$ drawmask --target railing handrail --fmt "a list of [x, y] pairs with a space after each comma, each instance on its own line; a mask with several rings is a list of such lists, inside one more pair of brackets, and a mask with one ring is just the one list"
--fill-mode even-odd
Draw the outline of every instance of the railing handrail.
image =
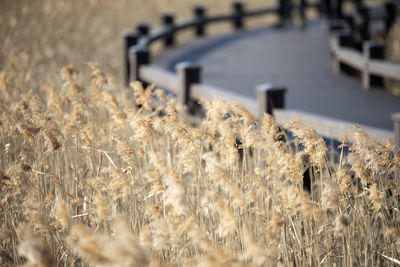
[[[350, 141], [354, 141], [353, 131], [350, 129], [357, 123], [333, 118], [293, 109], [287, 109], [277, 108], [273, 110], [273, 114], [278, 124], [283, 125], [299, 117], [305, 125], [310, 126], [322, 136], [337, 140], [344, 135], [348, 137]], [[223, 88], [207, 84], [202, 83], [200, 84], [193, 84], [190, 89], [190, 97], [197, 100], [204, 99], [211, 101], [215, 97], [219, 97], [224, 100], [239, 103], [255, 116], [258, 120], [262, 118], [263, 110], [261, 110], [257, 100], [246, 95], [233, 92]], [[150, 81], [156, 84], [161, 84], [163, 88], [175, 94], [180, 94], [179, 87], [180, 81], [178, 76], [174, 73], [155, 66], [142, 66], [141, 69], [144, 80], [148, 82]], [[385, 143], [388, 138], [394, 138], [393, 131], [378, 128], [365, 125], [358, 125], [367, 132], [370, 138], [381, 143]], [[146, 79], [146, 77], [152, 78], [150, 80]]]
[[254, 10], [245, 11], [242, 13], [236, 13], [224, 14], [194, 18], [180, 23], [171, 25], [163, 26], [146, 36], [141, 38], [138, 44], [134, 49], [141, 49], [150, 45], [154, 42], [162, 39], [174, 33], [190, 28], [202, 25], [205, 25], [213, 23], [228, 21], [238, 18], [242, 18], [258, 16], [268, 14], [278, 13], [280, 9], [268, 7]]

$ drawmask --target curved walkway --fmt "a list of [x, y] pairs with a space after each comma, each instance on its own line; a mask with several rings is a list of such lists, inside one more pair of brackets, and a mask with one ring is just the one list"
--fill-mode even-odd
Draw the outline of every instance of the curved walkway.
[[164, 53], [154, 59], [154, 64], [173, 70], [176, 63], [183, 61], [190, 61], [198, 63], [203, 67], [202, 72], [203, 82], [255, 97], [254, 86], [265, 82], [285, 86], [289, 89], [286, 96], [286, 108], [299, 110], [338, 119], [389, 130], [393, 130], [393, 123], [390, 118], [391, 114], [400, 111], [400, 97], [393, 96], [383, 90], [378, 89], [367, 91], [362, 88], [360, 82], [353, 78], [333, 73], [329, 56], [328, 38], [326, 26], [321, 20], [312, 23], [303, 31], [293, 27], [288, 27], [278, 30], [270, 29], [261, 29], [238, 32], [227, 35], [202, 39], [164, 51]]

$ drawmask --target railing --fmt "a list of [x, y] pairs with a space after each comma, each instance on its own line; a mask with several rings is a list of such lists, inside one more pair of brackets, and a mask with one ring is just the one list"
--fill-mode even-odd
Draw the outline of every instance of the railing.
[[[360, 73], [362, 86], [366, 90], [376, 87], [384, 87], [384, 78], [388, 78], [396, 81], [400, 81], [400, 64], [385, 60], [384, 45], [377, 41], [371, 40], [371, 38], [378, 37], [385, 37], [388, 33], [396, 18], [399, 11], [400, 1], [396, 0], [388, 1], [383, 5], [374, 7], [370, 7], [366, 5], [361, 1], [355, 1], [355, 11], [346, 14], [343, 10], [343, 0], [336, 0], [336, 12], [331, 13], [329, 41], [330, 48], [332, 59], [332, 66], [335, 72], [339, 73], [342, 72], [352, 75]], [[400, 150], [400, 113], [392, 114], [392, 119], [394, 123], [394, 138], [396, 145], [396, 151]]]
[[[233, 13], [215, 16], [207, 16], [205, 6], [195, 6], [194, 11], [195, 18], [179, 24], [175, 24], [175, 17], [170, 13], [165, 14], [162, 18], [164, 26], [150, 33], [150, 26], [144, 23], [138, 24], [136, 32], [130, 32], [125, 35], [125, 45], [126, 83], [135, 80], [139, 80], [145, 83], [152, 83], [177, 95], [178, 99], [185, 105], [192, 106], [201, 98], [211, 100], [215, 97], [220, 97], [224, 100], [238, 102], [259, 118], [266, 112], [274, 115], [278, 123], [283, 124], [294, 118], [295, 114], [299, 115], [306, 124], [315, 128], [320, 135], [330, 138], [337, 139], [344, 135], [351, 137], [350, 127], [353, 123], [328, 118], [299, 111], [285, 110], [285, 87], [268, 84], [255, 85], [256, 98], [252, 98], [210, 85], [201, 82], [201, 66], [196, 65], [189, 62], [183, 62], [177, 65], [177, 73], [171, 72], [161, 68], [151, 65], [151, 59], [150, 46], [157, 41], [163, 41], [165, 46], [169, 47], [175, 45], [175, 34], [181, 30], [192, 29], [198, 38], [204, 37], [206, 33], [206, 26], [210, 24], [225, 21], [231, 21], [234, 29], [239, 30], [245, 27], [245, 17], [268, 15], [277, 15], [280, 21], [271, 27], [279, 27], [290, 21], [292, 12], [297, 10], [304, 26], [306, 21], [305, 12], [306, 8], [316, 8], [320, 12], [331, 12], [329, 8], [333, 0], [323, 0], [319, 3], [308, 3], [303, 0], [297, 5], [293, 5], [289, 0], [279, 0], [279, 6], [275, 8], [265, 8], [254, 10], [246, 10], [242, 2], [234, 2], [233, 7]], [[388, 138], [393, 138], [393, 132], [365, 126], [370, 136], [378, 141], [383, 142]], [[395, 122], [400, 124], [400, 118]]]
[[[355, 123], [300, 111], [296, 110], [285, 109], [284, 96], [286, 91], [286, 87], [280, 87], [269, 84], [262, 84], [255, 86], [256, 99], [221, 88], [201, 83], [201, 67], [197, 65], [186, 62], [182, 62], [177, 65], [177, 75], [171, 72], [158, 67], [144, 66], [140, 68], [140, 75], [145, 82], [152, 82], [163, 86], [162, 88], [176, 94], [178, 99], [189, 107], [202, 98], [209, 100], [219, 97], [227, 101], [231, 101], [239, 103], [246, 108], [259, 119], [263, 116], [264, 112], [266, 112], [273, 115], [278, 123], [284, 125], [299, 116], [305, 124], [312, 127], [322, 136], [337, 140], [343, 136], [348, 136], [350, 140], [353, 140], [353, 133], [351, 128]], [[363, 125], [360, 126], [366, 130], [371, 138], [381, 143], [385, 143], [388, 138], [394, 138], [393, 132]], [[400, 125], [400, 114], [393, 116], [394, 123]]]
[[244, 4], [239, 1], [233, 3], [232, 13], [212, 16], [207, 16], [205, 6], [196, 6], [193, 11], [194, 15], [193, 19], [177, 24], [175, 22], [175, 16], [171, 13], [167, 13], [163, 15], [162, 19], [164, 26], [150, 33], [150, 25], [145, 23], [138, 24], [137, 31], [126, 33], [124, 37], [125, 43], [125, 80], [127, 85], [130, 80], [140, 80], [138, 69], [141, 65], [150, 63], [150, 52], [149, 48], [154, 42], [163, 40], [166, 47], [172, 47], [175, 43], [175, 34], [183, 30], [193, 28], [198, 39], [206, 35], [206, 26], [210, 24], [221, 22], [231, 21], [235, 30], [239, 30], [245, 27], [244, 19], [250, 17], [266, 15], [278, 16], [279, 20], [275, 27], [283, 25], [290, 20], [294, 10], [298, 10], [299, 15], [304, 24], [306, 20], [304, 11], [308, 8], [316, 8], [320, 10], [321, 6], [319, 3], [309, 3], [303, 0], [297, 5], [292, 4], [291, 0], [279, 0], [279, 7], [274, 7], [262, 8], [254, 10], [246, 10]]
[[345, 31], [337, 31], [330, 35], [330, 47], [332, 55], [332, 61], [333, 67], [336, 72], [347, 71], [347, 65], [360, 72], [362, 77], [362, 85], [365, 89], [369, 89], [374, 86], [379, 87], [383, 85], [383, 78], [391, 78], [389, 79], [400, 81], [400, 64], [387, 61], [384, 60], [384, 52], [383, 45], [375, 41], [364, 41], [362, 51], [358, 51], [358, 50], [349, 45], [349, 34]]
[[342, 16], [341, 20], [333, 20], [330, 24], [330, 47], [332, 58], [333, 67], [336, 72], [345, 72], [349, 74], [357, 73], [361, 73], [362, 81], [362, 86], [366, 89], [373, 87], [384, 87], [384, 78], [388, 78], [398, 81], [400, 80], [400, 64], [387, 61], [385, 61], [384, 50], [384, 44], [370, 40], [372, 36], [385, 36], [388, 32], [394, 21], [397, 14], [398, 5], [394, 2], [387, 2], [385, 5], [377, 7], [369, 7], [364, 5], [360, 5], [356, 12]]

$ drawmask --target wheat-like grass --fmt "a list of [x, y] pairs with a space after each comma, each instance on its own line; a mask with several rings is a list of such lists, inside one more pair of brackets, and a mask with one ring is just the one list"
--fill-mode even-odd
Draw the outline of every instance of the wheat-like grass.
[[[3, 41], [0, 52], [0, 265], [5, 266], [307, 266], [366, 266], [395, 265], [400, 258], [399, 189], [393, 174], [399, 170], [400, 161], [391, 144], [382, 145], [372, 141], [362, 129], [355, 128], [355, 140], [353, 144], [343, 137], [339, 161], [332, 157], [323, 141], [314, 131], [297, 120], [286, 126], [292, 133], [294, 140], [267, 113], [259, 122], [241, 105], [217, 99], [201, 102], [207, 113], [201, 124], [194, 127], [185, 119], [184, 107], [155, 86], [145, 88], [137, 82], [127, 89], [119, 87], [121, 72], [121, 31], [140, 20], [150, 20], [157, 26], [161, 12], [173, 10], [185, 17], [190, 17], [194, 1], [107, 1], [103, 0], [41, 1], [27, 3], [21, 0], [4, 0], [0, 5], [0, 31]], [[209, 14], [226, 12], [232, 1], [207, 1]], [[246, 1], [247, 8], [265, 6], [265, 0]], [[311, 184], [305, 191], [304, 175], [309, 173]], [[232, 26], [225, 24], [218, 28], [210, 28], [210, 34]], [[260, 19], [252, 25], [261, 25], [270, 21]], [[65, 65], [58, 76], [54, 71]], [[99, 61], [107, 73], [96, 63], [90, 60]], [[389, 54], [397, 52], [395, 45]]]
[[[184, 107], [152, 86], [144, 89], [140, 83], [132, 83], [135, 99], [126, 99], [127, 91], [118, 89], [97, 64], [90, 63], [91, 77], [80, 76], [74, 67], [64, 67], [58, 84], [37, 86], [38, 93], [18, 89], [8, 70], [2, 71], [1, 130], [0, 198], [1, 202], [1, 264], [44, 266], [62, 265], [67, 266], [170, 266], [211, 266], [340, 265], [390, 265], [400, 258], [398, 195], [399, 189], [393, 175], [400, 165], [392, 144], [382, 145], [372, 141], [363, 130], [355, 127], [355, 142], [351, 144], [343, 137], [338, 156], [332, 159], [324, 142], [314, 131], [297, 120], [285, 126], [293, 138], [267, 114], [259, 122], [240, 105], [219, 100], [202, 102], [207, 112], [202, 124], [194, 127], [185, 120]], [[304, 189], [303, 180], [307, 171], [310, 177], [310, 189]]]

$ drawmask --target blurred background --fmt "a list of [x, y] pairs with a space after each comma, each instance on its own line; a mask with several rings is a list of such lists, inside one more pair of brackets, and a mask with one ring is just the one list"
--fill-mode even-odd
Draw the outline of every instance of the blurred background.
[[[215, 14], [230, 11], [232, 4], [232, 0], [187, 0], [183, 1], [179, 0], [168, 1], [162, 0], [120, 0], [116, 1], [100, 0], [89, 0], [85, 1], [77, 0], [1, 0], [0, 5], [0, 37], [1, 41], [0, 62], [0, 69], [10, 69], [23, 66], [29, 63], [36, 81], [50, 82], [63, 66], [71, 64], [81, 70], [88, 61], [95, 61], [99, 63], [104, 71], [113, 75], [118, 82], [122, 81], [123, 67], [122, 62], [123, 50], [122, 35], [125, 30], [134, 29], [137, 22], [145, 21], [151, 23], [152, 28], [157, 28], [161, 21], [160, 16], [165, 12], [173, 11], [177, 16], [178, 21], [191, 18], [194, 4], [204, 4], [208, 9], [208, 14]], [[252, 0], [244, 2], [248, 8], [275, 5], [275, 0]], [[216, 33], [231, 25], [210, 27], [211, 34]], [[252, 25], [263, 24], [262, 20], [252, 21]]]
[[[51, 83], [58, 79], [58, 73], [62, 66], [71, 65], [83, 72], [90, 70], [85, 65], [90, 61], [98, 62], [103, 70], [113, 76], [117, 84], [122, 85], [123, 75], [123, 48], [122, 36], [125, 30], [133, 30], [138, 22], [150, 22], [153, 29], [159, 27], [161, 23], [161, 15], [165, 12], [175, 12], [178, 21], [186, 20], [192, 16], [195, 4], [202, 4], [206, 6], [208, 14], [226, 13], [232, 9], [232, 0], [168, 0], [149, 0], [145, 1], [135, 0], [89, 0], [85, 1], [77, 0], [0, 0], [0, 69], [12, 71], [17, 69], [20, 75], [30, 75], [22, 78], [28, 82]], [[400, 28], [397, 23], [386, 41], [387, 53], [388, 58], [394, 61], [400, 61]], [[244, 2], [247, 9], [277, 5], [277, 0], [249, 0]], [[269, 15], [248, 21], [247, 26], [254, 27], [261, 26], [274, 22]], [[208, 33], [215, 34], [228, 31], [231, 27], [230, 23], [210, 26]], [[400, 88], [398, 84], [390, 82], [389, 90], [396, 95], [400, 95]], [[192, 33], [188, 31], [177, 38], [182, 42], [189, 39]], [[378, 3], [382, 0], [370, 0], [369, 4]], [[29, 68], [29, 72], [20, 70]]]

